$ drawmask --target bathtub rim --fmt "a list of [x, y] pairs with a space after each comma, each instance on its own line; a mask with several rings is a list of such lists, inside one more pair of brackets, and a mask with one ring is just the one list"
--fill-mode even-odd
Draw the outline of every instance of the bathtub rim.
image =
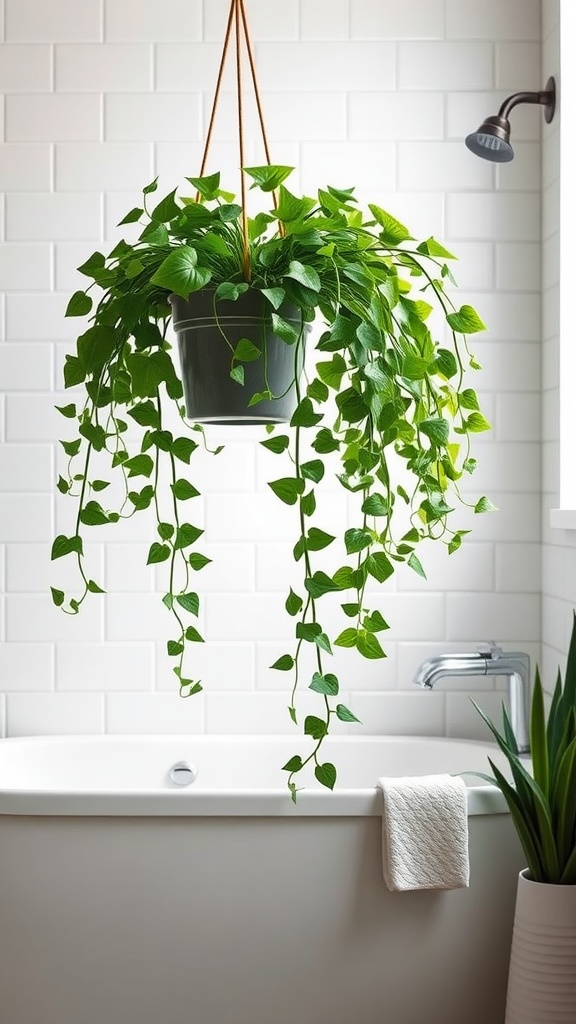
[[[194, 784], [189, 788], [175, 789], [75, 790], [2, 787], [0, 778], [0, 816], [131, 817], [279, 817], [285, 818], [382, 816], [382, 798], [377, 787], [337, 788], [332, 792], [326, 789], [303, 789], [295, 805], [286, 789], [271, 788], [234, 790], [210, 789]], [[114, 741], [131, 745], [179, 741], [192, 734], [93, 734], [87, 735], [63, 734], [10, 737], [0, 740], [0, 751], [8, 744], [26, 748], [40, 743], [47, 746], [90, 744], [100, 747]], [[370, 734], [362, 737], [334, 736], [338, 746], [346, 747], [346, 740], [358, 743], [391, 741], [396, 745], [409, 740], [411, 744], [419, 742], [497, 748], [486, 741], [449, 737]], [[496, 787], [484, 784], [467, 789], [468, 815], [507, 814], [508, 810], [504, 797]], [[194, 734], [194, 740], [223, 745], [230, 741], [288, 741], [287, 735]]]

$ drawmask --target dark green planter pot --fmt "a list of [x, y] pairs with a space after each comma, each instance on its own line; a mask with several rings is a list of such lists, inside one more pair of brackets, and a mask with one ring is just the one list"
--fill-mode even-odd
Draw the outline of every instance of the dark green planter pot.
[[[195, 421], [225, 424], [249, 424], [285, 422], [290, 420], [296, 404], [295, 388], [291, 384], [294, 378], [295, 347], [280, 340], [272, 332], [271, 307], [258, 291], [247, 291], [235, 301], [219, 300], [216, 306], [218, 323], [214, 314], [214, 290], [206, 289], [193, 293], [187, 301], [176, 295], [169, 296], [173, 312], [172, 326], [177, 336], [187, 416]], [[245, 382], [243, 386], [230, 378], [231, 350], [224, 340], [223, 332], [233, 349], [242, 338], [247, 338], [262, 351], [266, 351], [267, 381], [272, 393], [284, 397], [248, 406], [251, 396], [267, 389], [263, 357], [244, 364]], [[297, 307], [286, 303], [279, 310], [279, 315], [299, 331], [301, 327], [301, 313]]]

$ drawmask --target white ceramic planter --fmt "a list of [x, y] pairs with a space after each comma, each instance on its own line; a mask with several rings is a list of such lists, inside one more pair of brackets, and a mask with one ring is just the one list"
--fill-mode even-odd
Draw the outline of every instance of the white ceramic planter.
[[576, 886], [557, 885], [533, 882], [528, 878], [526, 869], [519, 876], [507, 995], [505, 1024], [574, 1024], [576, 1020]]

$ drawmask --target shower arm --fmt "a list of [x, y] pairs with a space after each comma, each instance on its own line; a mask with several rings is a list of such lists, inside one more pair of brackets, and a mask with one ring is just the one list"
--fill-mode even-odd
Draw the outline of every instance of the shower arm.
[[523, 103], [539, 104], [549, 108], [554, 102], [554, 90], [550, 88], [537, 92], [533, 91], [524, 91], [516, 93], [506, 99], [502, 104], [498, 113], [498, 117], [508, 120], [508, 116], [511, 110], [517, 105]]

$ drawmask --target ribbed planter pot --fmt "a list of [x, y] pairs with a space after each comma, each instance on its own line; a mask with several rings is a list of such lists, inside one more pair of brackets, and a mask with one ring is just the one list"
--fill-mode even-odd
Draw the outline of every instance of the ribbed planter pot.
[[547, 884], [531, 881], [525, 869], [519, 876], [507, 995], [505, 1024], [574, 1024], [576, 1020], [576, 886]]
[[[177, 336], [187, 416], [195, 421], [225, 424], [248, 424], [285, 422], [290, 419], [297, 404], [294, 385], [295, 346], [287, 344], [273, 334], [271, 308], [260, 292], [248, 290], [235, 301], [219, 300], [216, 305], [217, 319], [214, 310], [214, 289], [206, 289], [193, 293], [187, 301], [176, 295], [169, 296], [173, 312], [172, 326]], [[245, 377], [243, 386], [230, 378], [232, 350], [242, 338], [248, 338], [264, 355], [255, 361], [243, 363]], [[300, 311], [295, 305], [284, 303], [277, 312], [299, 332], [302, 324]], [[272, 394], [284, 397], [248, 406], [251, 396], [269, 388]], [[305, 324], [305, 334], [310, 328]]]

